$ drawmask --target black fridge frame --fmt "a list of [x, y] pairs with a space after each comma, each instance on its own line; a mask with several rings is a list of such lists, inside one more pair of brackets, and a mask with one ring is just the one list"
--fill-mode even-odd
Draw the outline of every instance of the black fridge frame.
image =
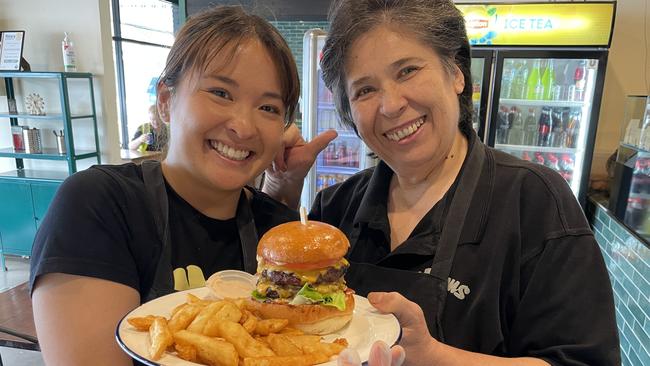
[[494, 57], [494, 51], [485, 49], [472, 48], [471, 53], [471, 59], [479, 58], [484, 60], [481, 91], [481, 97], [479, 103], [479, 128], [477, 133], [482, 142], [486, 142], [487, 123], [489, 100], [489, 93], [492, 80], [491, 76]]
[[586, 208], [587, 193], [593, 157], [594, 148], [602, 100], [609, 49], [603, 48], [587, 48], [583, 49], [577, 48], [567, 49], [566, 47], [550, 48], [500, 48], [481, 48], [494, 54], [494, 68], [493, 77], [490, 81], [491, 87], [489, 98], [490, 102], [490, 110], [486, 123], [487, 130], [485, 142], [490, 147], [495, 147], [495, 130], [492, 123], [499, 110], [499, 100], [504, 60], [508, 58], [523, 59], [594, 59], [598, 61], [598, 67], [596, 75], [590, 120], [585, 144], [584, 157], [580, 184], [577, 196], [578, 201], [582, 207]]

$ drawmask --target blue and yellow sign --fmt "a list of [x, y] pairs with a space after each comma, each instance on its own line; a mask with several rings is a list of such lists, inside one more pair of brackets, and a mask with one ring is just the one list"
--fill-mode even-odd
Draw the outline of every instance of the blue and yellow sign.
[[528, 46], [536, 45], [553, 46], [609, 46], [614, 17], [615, 3], [606, 3], [557, 3], [535, 4], [461, 4], [456, 5], [464, 14], [468, 34], [471, 45]]

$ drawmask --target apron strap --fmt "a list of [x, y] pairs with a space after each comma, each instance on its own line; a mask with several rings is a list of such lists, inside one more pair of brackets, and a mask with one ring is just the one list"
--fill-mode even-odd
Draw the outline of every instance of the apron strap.
[[162, 245], [152, 284], [142, 302], [146, 302], [156, 298], [173, 292], [173, 286], [171, 252], [171, 245], [168, 226], [168, 197], [160, 163], [157, 161], [148, 160], [141, 163], [142, 169], [143, 179], [147, 196], [147, 201], [155, 223], [157, 233]]
[[436, 284], [436, 326], [439, 340], [444, 343], [444, 336], [442, 326], [442, 317], [447, 295], [448, 278], [450, 274], [457, 246], [462, 232], [469, 207], [479, 180], [485, 158], [485, 152], [482, 144], [474, 142], [470, 148], [466, 164], [464, 168], [456, 190], [451, 201], [434, 258], [430, 274], [437, 279]]
[[255, 274], [257, 267], [257, 251], [258, 237], [253, 215], [245, 190], [243, 188], [238, 203], [236, 215], [236, 221], [239, 234], [239, 237], [242, 249], [244, 269], [247, 273]]

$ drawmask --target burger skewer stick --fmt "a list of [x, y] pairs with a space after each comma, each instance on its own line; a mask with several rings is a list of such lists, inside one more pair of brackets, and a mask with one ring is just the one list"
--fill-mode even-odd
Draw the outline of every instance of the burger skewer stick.
[[305, 207], [301, 205], [300, 210], [300, 218], [302, 225], [307, 225], [308, 221], [307, 215], [307, 211]]

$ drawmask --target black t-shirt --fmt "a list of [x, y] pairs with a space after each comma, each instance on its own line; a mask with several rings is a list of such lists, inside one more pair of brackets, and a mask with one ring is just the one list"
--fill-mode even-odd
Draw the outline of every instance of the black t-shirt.
[[[449, 223], [463, 226], [448, 280], [448, 292], [441, 322], [447, 344], [469, 351], [508, 357], [539, 357], [553, 365], [620, 365], [620, 354], [611, 286], [602, 255], [581, 209], [564, 179], [549, 168], [517, 159], [507, 154], [485, 147], [474, 137], [469, 141], [485, 151], [485, 162], [480, 172], [462, 172], [462, 174], [479, 174], [479, 183], [472, 197], [465, 223]], [[385, 163], [381, 162], [378, 166], [358, 173], [344, 182], [320, 191], [315, 200], [309, 217], [339, 227], [351, 240], [350, 262], [375, 264], [383, 267], [427, 273], [441, 233], [433, 217], [440, 207], [435, 207], [419, 222], [408, 240], [391, 253], [387, 213], [388, 186], [393, 173]], [[362, 294], [367, 292], [361, 283], [348, 282], [349, 286]], [[406, 284], [395, 291], [410, 287]]]
[[[33, 287], [34, 281], [41, 275], [55, 272], [100, 278], [124, 284], [139, 291], [141, 298], [145, 297], [152, 283], [160, 252], [161, 244], [146, 196], [141, 166], [129, 163], [122, 165], [109, 165], [95, 166], [72, 175], [61, 185], [36, 235], [32, 252], [30, 283]], [[215, 271], [226, 269], [243, 269], [242, 251], [235, 220], [215, 220], [200, 213], [179, 196], [167, 185], [169, 208], [169, 229], [172, 247], [172, 268], [185, 270], [191, 264], [201, 269], [206, 280]], [[296, 212], [254, 189], [250, 202], [258, 235], [262, 235], [272, 227], [285, 222], [298, 219]]]

